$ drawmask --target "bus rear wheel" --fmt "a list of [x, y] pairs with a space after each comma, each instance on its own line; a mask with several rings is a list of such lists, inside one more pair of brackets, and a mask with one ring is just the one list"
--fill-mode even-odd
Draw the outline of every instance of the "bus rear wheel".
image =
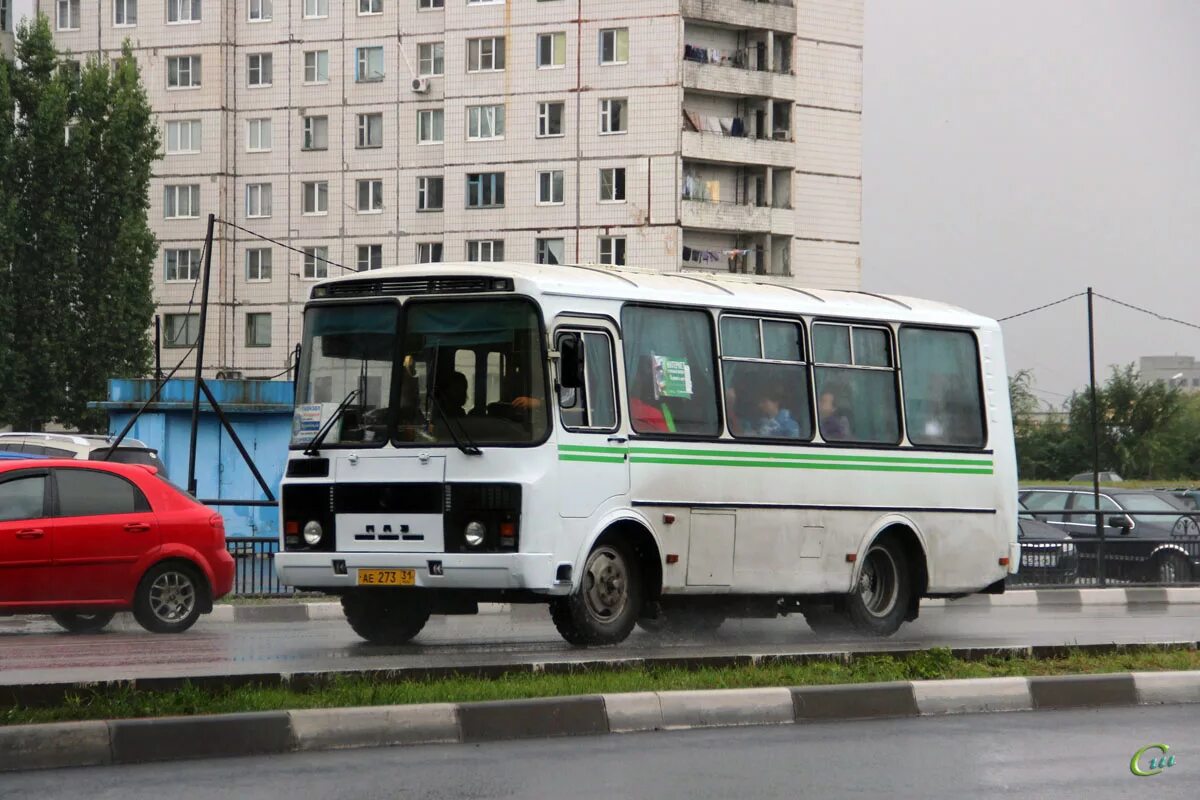
[[846, 613], [854, 628], [863, 633], [875, 636], [889, 636], [896, 632], [904, 620], [910, 604], [913, 590], [913, 583], [907, 557], [902, 547], [893, 539], [883, 539], [872, 543], [864, 558], [857, 582], [846, 599]]
[[622, 542], [609, 540], [597, 543], [586, 560], [580, 585], [572, 594], [552, 600], [550, 606], [551, 616], [561, 636], [571, 644], [582, 646], [616, 644], [627, 638], [640, 616], [643, 597], [642, 579], [640, 565], [631, 548]]
[[352, 629], [367, 642], [374, 645], [396, 645], [405, 644], [420, 633], [430, 616], [430, 607], [422, 593], [415, 590], [371, 589], [357, 589], [343, 595], [341, 601], [344, 615]]

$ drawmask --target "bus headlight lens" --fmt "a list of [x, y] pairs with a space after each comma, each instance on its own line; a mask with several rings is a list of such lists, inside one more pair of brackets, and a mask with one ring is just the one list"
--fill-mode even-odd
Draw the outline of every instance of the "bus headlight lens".
[[467, 545], [473, 548], [481, 546], [484, 541], [486, 533], [486, 529], [484, 525], [477, 521], [472, 521], [465, 527], [465, 538]]
[[310, 546], [315, 546], [320, 542], [323, 535], [323, 529], [320, 523], [314, 520], [309, 522], [304, 526], [303, 533], [304, 540]]

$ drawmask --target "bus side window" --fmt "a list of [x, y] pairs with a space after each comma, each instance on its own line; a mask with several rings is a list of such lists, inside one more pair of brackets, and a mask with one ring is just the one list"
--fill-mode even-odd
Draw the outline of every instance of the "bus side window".
[[594, 331], [571, 331], [559, 333], [558, 346], [568, 337], [576, 337], [580, 342], [584, 366], [584, 381], [582, 386], [569, 388], [559, 387], [560, 415], [564, 426], [570, 429], [605, 431], [615, 430], [617, 425], [616, 400], [613, 351], [612, 341], [606, 333]]

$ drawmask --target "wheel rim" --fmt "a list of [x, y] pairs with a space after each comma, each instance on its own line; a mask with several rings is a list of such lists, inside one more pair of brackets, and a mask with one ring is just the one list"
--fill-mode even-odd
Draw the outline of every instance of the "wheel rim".
[[1161, 583], [1174, 583], [1182, 580], [1177, 557], [1169, 556], [1160, 561], [1159, 576]]
[[610, 623], [620, 617], [628, 604], [628, 573], [621, 555], [614, 549], [608, 546], [601, 546], [590, 555], [585, 567], [584, 600], [589, 615], [603, 623]]
[[899, 582], [898, 569], [892, 555], [884, 548], [874, 548], [867, 553], [860, 575], [858, 586], [861, 599], [868, 613], [877, 618], [886, 617], [896, 606]]
[[152, 583], [149, 594], [150, 608], [155, 617], [164, 622], [177, 623], [187, 618], [196, 606], [196, 591], [192, 579], [184, 573], [176, 571], [169, 571], [161, 574]]

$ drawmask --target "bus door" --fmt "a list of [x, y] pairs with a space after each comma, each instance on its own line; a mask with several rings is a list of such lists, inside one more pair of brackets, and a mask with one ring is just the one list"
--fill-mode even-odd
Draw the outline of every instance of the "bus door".
[[629, 487], [627, 438], [622, 433], [618, 392], [621, 364], [620, 341], [613, 323], [592, 319], [558, 318], [553, 336], [554, 346], [559, 355], [556, 379], [559, 422], [557, 436], [560, 516], [574, 518], [591, 516], [606, 500], [627, 494]]

